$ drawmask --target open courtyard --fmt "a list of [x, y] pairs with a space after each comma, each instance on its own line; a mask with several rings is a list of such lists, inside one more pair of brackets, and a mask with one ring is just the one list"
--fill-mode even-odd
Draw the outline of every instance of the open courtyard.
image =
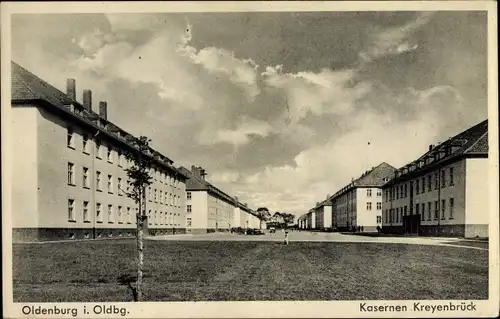
[[[334, 234], [291, 232], [289, 245], [284, 245], [280, 233], [257, 236], [211, 234], [200, 236], [185, 235], [154, 237], [145, 241], [145, 268], [144, 291], [146, 301], [182, 301], [313, 300], [391, 300], [414, 299], [488, 299], [488, 243], [424, 238], [374, 238]], [[13, 245], [13, 285], [15, 302], [132, 301], [132, 295], [128, 287], [119, 283], [118, 277], [135, 275], [136, 243], [134, 239], [106, 240], [23, 244]]]

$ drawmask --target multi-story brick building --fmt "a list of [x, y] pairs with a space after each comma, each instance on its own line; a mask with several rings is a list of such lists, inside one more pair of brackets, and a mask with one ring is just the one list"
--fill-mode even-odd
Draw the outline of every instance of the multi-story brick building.
[[249, 208], [246, 204], [240, 203], [236, 197], [232, 197], [210, 183], [205, 179], [206, 173], [204, 169], [200, 167], [192, 166], [190, 171], [182, 166], [180, 169], [189, 178], [186, 183], [187, 232], [192, 233], [202, 233], [211, 232], [228, 231], [232, 228], [242, 227], [243, 228], [260, 228], [260, 220], [254, 211]]
[[344, 187], [332, 196], [330, 198], [334, 220], [335, 227], [339, 230], [348, 230], [353, 227], [362, 226], [364, 231], [376, 231], [377, 226], [382, 226], [382, 191], [381, 187], [394, 175], [395, 168], [384, 162], [377, 166], [366, 172], [360, 177]]
[[486, 120], [436, 146], [430, 145], [428, 151], [416, 160], [397, 170], [391, 180], [383, 186], [383, 231], [389, 233], [399, 233], [442, 236], [488, 237], [488, 231], [488, 152], [488, 124]]
[[[12, 192], [12, 225], [14, 241], [30, 241], [60, 239], [135, 236], [137, 204], [126, 195], [129, 188], [125, 169], [131, 165], [125, 158], [124, 153], [137, 153], [136, 138], [107, 120], [107, 102], [99, 102], [99, 113], [92, 111], [92, 95], [90, 90], [83, 90], [83, 103], [76, 102], [76, 85], [73, 79], [67, 80], [67, 92], [63, 93], [12, 61], [12, 139], [13, 143]], [[149, 233], [183, 232], [185, 228], [185, 181], [187, 177], [175, 167], [169, 158], [150, 148], [146, 155], [153, 161], [153, 183], [148, 191], [146, 207]]]

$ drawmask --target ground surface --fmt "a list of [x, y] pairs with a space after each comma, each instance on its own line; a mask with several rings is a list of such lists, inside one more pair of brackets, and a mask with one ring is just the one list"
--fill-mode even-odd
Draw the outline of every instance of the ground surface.
[[[436, 240], [434, 245], [424, 239], [424, 244], [415, 244], [382, 242], [350, 242], [346, 239], [335, 241], [317, 241], [317, 235], [291, 234], [291, 245], [282, 245], [280, 235], [253, 236], [251, 240], [243, 240], [251, 236], [233, 235], [213, 235], [211, 240], [195, 240], [187, 235], [178, 237], [176, 242], [169, 237], [147, 240], [145, 246], [145, 280], [144, 287], [146, 299], [152, 301], [237, 300], [302, 300], [461, 299], [488, 299], [488, 249], [464, 245], [459, 241], [442, 244]], [[130, 239], [32, 244], [16, 244], [13, 248], [14, 302], [129, 301], [132, 297], [127, 287], [119, 284], [117, 278], [122, 275], [135, 275], [135, 241]], [[297, 241], [300, 236], [309, 236], [310, 240]]]

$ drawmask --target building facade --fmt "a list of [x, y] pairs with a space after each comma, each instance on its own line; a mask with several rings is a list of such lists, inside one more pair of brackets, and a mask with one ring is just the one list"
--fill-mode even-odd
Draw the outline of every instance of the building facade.
[[[83, 90], [83, 104], [76, 101], [76, 85], [73, 79], [67, 80], [67, 92], [63, 93], [12, 61], [12, 137], [13, 141], [12, 218], [13, 238], [14, 242], [60, 239], [84, 239], [135, 236], [137, 204], [126, 195], [130, 188], [125, 170], [132, 164], [125, 157], [126, 153], [137, 154], [136, 138], [107, 120], [107, 102], [99, 102], [99, 113], [92, 111], [92, 93], [88, 90]], [[151, 173], [153, 183], [147, 192], [145, 210], [148, 217], [147, 227], [151, 235], [185, 231], [185, 181], [187, 177], [173, 166], [173, 161], [153, 149], [143, 154], [152, 160], [153, 166]]]
[[488, 121], [484, 121], [436, 146], [430, 145], [426, 153], [414, 161], [397, 170], [390, 181], [383, 186], [383, 231], [387, 233], [413, 234], [435, 236], [488, 237], [488, 191], [487, 187], [488, 173]]
[[189, 177], [186, 183], [186, 216], [187, 220], [186, 229], [188, 233], [196, 233], [219, 232], [229, 231], [233, 228], [260, 228], [260, 220], [256, 215], [256, 213], [245, 204], [239, 202], [237, 198], [230, 196], [210, 183], [205, 179], [206, 173], [204, 169], [200, 167], [192, 166], [190, 171], [183, 167], [179, 168], [183, 173]]
[[332, 204], [328, 198], [326, 201], [318, 202], [311, 212], [314, 214], [314, 224], [315, 222], [314, 228], [318, 230], [325, 231], [333, 229], [333, 222], [332, 216], [333, 218]]
[[382, 187], [390, 178], [394, 174], [395, 168], [384, 162], [377, 166], [366, 172], [360, 177], [347, 185], [330, 197], [332, 208], [333, 219], [332, 223], [333, 227], [341, 231], [351, 230], [354, 227], [363, 227], [363, 231], [368, 232], [372, 232], [377, 230], [377, 226], [382, 227]]

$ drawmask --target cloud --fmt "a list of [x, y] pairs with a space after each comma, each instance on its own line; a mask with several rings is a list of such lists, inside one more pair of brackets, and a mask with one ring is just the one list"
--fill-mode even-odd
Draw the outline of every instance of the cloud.
[[359, 53], [362, 62], [367, 63], [385, 56], [392, 55], [396, 55], [412, 51], [418, 48], [418, 44], [410, 37], [419, 29], [430, 21], [434, 13], [430, 12], [422, 12], [413, 20], [401, 26], [383, 29], [381, 28], [377, 28], [370, 34], [371, 42], [369, 48], [365, 51]]
[[268, 136], [272, 129], [271, 125], [269, 123], [246, 117], [242, 117], [236, 129], [220, 129], [211, 134], [205, 131], [200, 134], [199, 139], [199, 143], [206, 145], [212, 145], [215, 143], [225, 143], [237, 146], [243, 145], [249, 142], [250, 136], [257, 136], [264, 137]]
[[322, 69], [319, 73], [309, 72], [299, 72], [294, 74], [282, 72], [282, 66], [279, 65], [275, 67], [267, 67], [265, 72], [262, 73], [265, 83], [270, 87], [283, 90], [287, 100], [286, 111], [285, 115], [289, 123], [296, 123], [309, 115], [320, 116], [324, 114], [330, 114], [343, 115], [347, 114], [353, 110], [353, 103], [362, 97], [370, 91], [370, 83], [366, 82], [354, 82], [356, 74], [356, 70], [350, 70], [334, 71], [327, 69]]

